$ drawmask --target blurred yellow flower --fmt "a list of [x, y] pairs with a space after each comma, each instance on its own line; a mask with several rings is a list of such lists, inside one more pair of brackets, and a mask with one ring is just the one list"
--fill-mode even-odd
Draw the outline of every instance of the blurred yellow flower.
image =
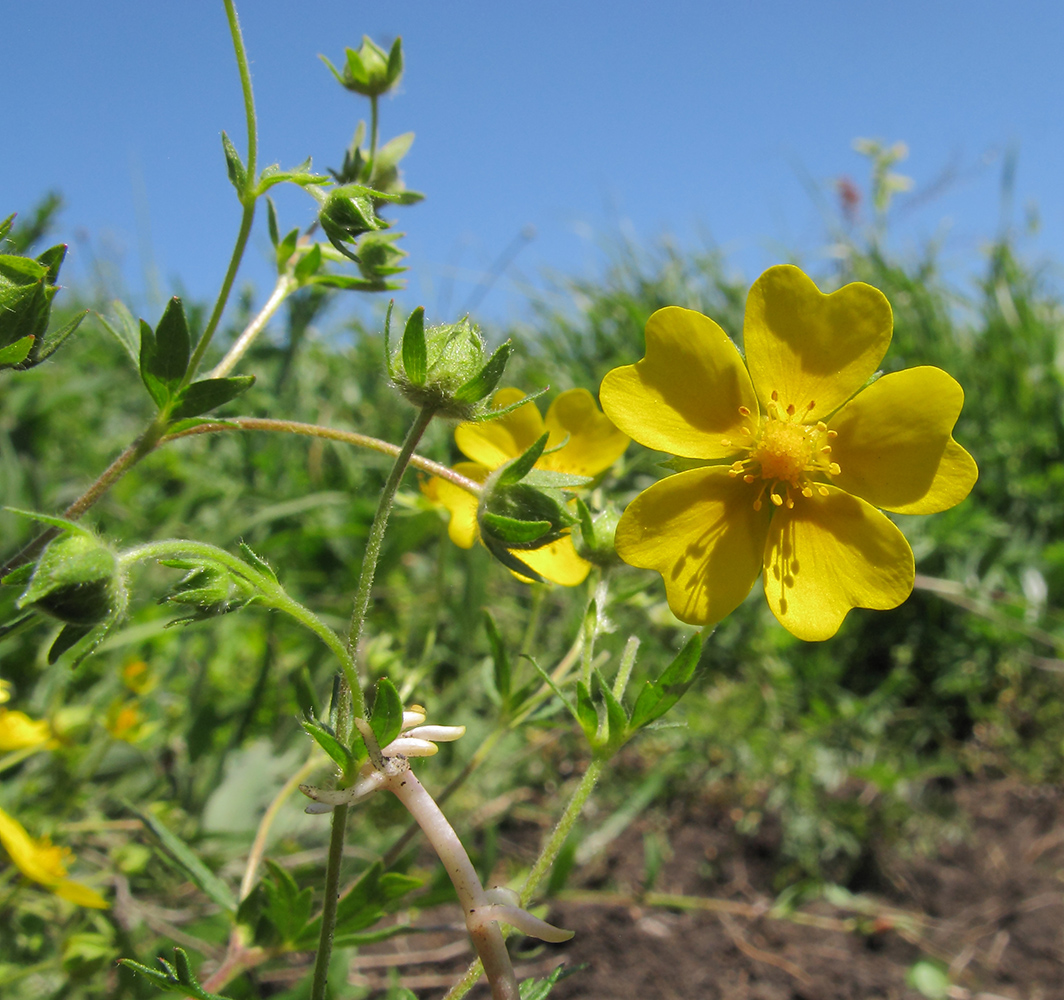
[[44, 886], [58, 896], [81, 906], [102, 909], [108, 907], [108, 903], [98, 892], [87, 886], [66, 878], [67, 862], [72, 856], [69, 850], [52, 844], [47, 836], [36, 840], [12, 817], [0, 809], [0, 844], [16, 868], [26, 877]]
[[[483, 482], [493, 470], [522, 454], [545, 433], [549, 434], [546, 453], [535, 463], [537, 468], [592, 478], [607, 469], [624, 453], [629, 441], [599, 409], [592, 395], [585, 389], [574, 389], [559, 393], [543, 417], [532, 400], [495, 420], [459, 424], [454, 433], [457, 446], [471, 461], [456, 464], [455, 471], [476, 482]], [[539, 549], [516, 552], [517, 557], [546, 579], [565, 586], [576, 586], [586, 578], [591, 565], [577, 554], [568, 535]], [[426, 493], [450, 511], [449, 537], [462, 548], [471, 548], [477, 538], [477, 497], [446, 480], [435, 478], [427, 484]], [[504, 388], [494, 394], [492, 408], [501, 409], [520, 401], [526, 394], [515, 388]]]
[[695, 625], [719, 621], [741, 603], [763, 568], [765, 596], [776, 618], [799, 639], [820, 640], [833, 636], [851, 607], [890, 609], [907, 599], [914, 582], [914, 556], [901, 531], [876, 507], [896, 513], [927, 514], [951, 508], [967, 496], [977, 477], [976, 463], [951, 436], [964, 399], [960, 384], [939, 368], [921, 367], [885, 375], [869, 385], [892, 337], [892, 311], [883, 293], [865, 283], [852, 283], [827, 296], [797, 267], [786, 265], [766, 270], [749, 291], [743, 329], [746, 362], [718, 324], [696, 312], [672, 306], [655, 312], [647, 322], [645, 359], [607, 374], [600, 389], [604, 410], [614, 423], [640, 443], [703, 464], [660, 481], [639, 495], [623, 513], [616, 535], [617, 552], [630, 564], [662, 573], [670, 606], [679, 619]]
[[21, 711], [9, 710], [0, 706], [0, 752], [9, 752], [46, 744], [52, 739], [50, 724], [43, 720], [34, 720]]

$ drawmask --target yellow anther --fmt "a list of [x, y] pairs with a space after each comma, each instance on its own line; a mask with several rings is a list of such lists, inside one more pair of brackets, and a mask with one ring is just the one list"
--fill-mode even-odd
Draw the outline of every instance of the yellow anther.
[[726, 438], [722, 438], [720, 443], [724, 447], [731, 447], [732, 443], [731, 439]]
[[830, 445], [825, 445], [820, 449], [821, 453], [827, 455], [831, 453], [832, 449]]
[[788, 509], [794, 509], [794, 500], [788, 495], [785, 502]]
[[748, 484], [755, 482], [757, 477], [752, 474], [746, 474], [743, 478], [744, 482]]
[[831, 439], [837, 437], [837, 431], [833, 430], [828, 430], [827, 433], [828, 438]]
[[751, 415], [751, 411], [746, 405], [742, 405], [737, 409], [741, 416], [747, 417]]
[[816, 488], [822, 497], [826, 497], [829, 496], [830, 492], [826, 486], [820, 485]]
[[787, 409], [787, 414], [790, 416], [794, 416], [796, 411], [794, 404], [788, 404]]
[[831, 463], [828, 470], [831, 475], [838, 475], [842, 472], [840, 466], [836, 463]]
[[762, 501], [760, 496], [753, 502], [753, 509], [758, 512], [762, 506]]
[[823, 433], [827, 432], [827, 428], [826, 424], [822, 421], [817, 421], [816, 427], [819, 432]]
[[813, 494], [813, 491], [810, 485], [807, 484], [803, 486], [801, 491], [803, 496], [807, 498], [811, 498]]
[[775, 493], [770, 493], [769, 496], [772, 503], [777, 507], [782, 505], [783, 501], [782, 497]]
[[771, 394], [771, 399], [774, 401], [778, 401], [779, 395], [778, 391], [777, 390], [773, 390]]

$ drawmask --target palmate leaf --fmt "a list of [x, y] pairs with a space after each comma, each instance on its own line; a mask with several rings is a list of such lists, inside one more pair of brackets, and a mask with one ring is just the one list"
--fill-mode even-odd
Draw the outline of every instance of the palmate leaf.
[[163, 992], [172, 993], [198, 1000], [230, 1000], [219, 994], [209, 993], [200, 986], [193, 973], [186, 953], [183, 949], [174, 947], [175, 960], [173, 965], [160, 957], [158, 961], [162, 967], [161, 971], [128, 959], [118, 960], [120, 964], [143, 976]]

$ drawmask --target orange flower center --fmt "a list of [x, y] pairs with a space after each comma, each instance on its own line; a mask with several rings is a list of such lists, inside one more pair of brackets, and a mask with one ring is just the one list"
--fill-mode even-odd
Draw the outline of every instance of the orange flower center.
[[[814, 482], [811, 476], [836, 476], [841, 470], [830, 458], [832, 448], [829, 442], [837, 435], [822, 422], [805, 423], [797, 414], [795, 405], [791, 404], [784, 409], [779, 402], [778, 392], [774, 391], [763, 418], [754, 431], [744, 423], [741, 430], [744, 440], [738, 443], [726, 438], [721, 442], [727, 446], [737, 445], [748, 456], [733, 463], [728, 473], [733, 477], [742, 476], [745, 483], [758, 485], [753, 507], [756, 511], [761, 508], [763, 495], [767, 489], [770, 501], [777, 506], [795, 507], [792, 491], [805, 497], [812, 497], [814, 488], [825, 497], [829, 492], [822, 483]], [[742, 405], [738, 410], [744, 419], [751, 416], [751, 411]], [[815, 402], [810, 401], [805, 409], [807, 414], [815, 408]]]

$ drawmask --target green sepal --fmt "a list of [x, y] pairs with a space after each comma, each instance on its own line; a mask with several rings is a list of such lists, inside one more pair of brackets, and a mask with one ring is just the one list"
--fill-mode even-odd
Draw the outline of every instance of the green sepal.
[[656, 680], [646, 682], [637, 699], [632, 711], [628, 729], [633, 733], [664, 715], [682, 696], [694, 680], [702, 649], [702, 637], [699, 632], [691, 637], [672, 662]]
[[537, 583], [545, 582], [543, 577], [514, 554], [509, 551], [505, 545], [488, 537], [483, 537], [482, 541], [492, 556], [504, 566], [522, 578]]
[[577, 698], [574, 715], [592, 747], [597, 749], [600, 742], [597, 737], [599, 725], [599, 715], [587, 686], [582, 680], [577, 682]]
[[494, 536], [507, 546], [520, 547], [537, 540], [552, 531], [551, 521], [528, 521], [485, 512], [480, 517], [481, 525], [490, 528]]
[[90, 530], [78, 522], [53, 515], [48, 515], [9, 506], [5, 506], [3, 510], [16, 515], [26, 517], [33, 520], [70, 533], [79, 534], [89, 538], [95, 537]]
[[276, 574], [268, 562], [256, 553], [245, 543], [242, 541], [237, 544], [244, 560], [260, 573], [264, 575], [274, 582], [279, 582]]
[[66, 624], [58, 634], [49, 649], [47, 656], [47, 661], [50, 666], [55, 664], [63, 654], [72, 648], [94, 630], [94, 626], [89, 626]]
[[192, 972], [187, 955], [182, 948], [174, 947], [175, 962], [173, 966], [160, 956], [157, 960], [162, 967], [162, 971], [149, 967], [130, 959], [120, 959], [118, 963], [143, 976], [159, 989], [165, 992], [174, 993], [197, 1000], [230, 1000], [224, 996], [207, 992], [199, 984]]
[[0, 222], [0, 244], [7, 238], [17, 214], [17, 213], [13, 213]]
[[28, 335], [5, 347], [0, 348], [0, 367], [13, 367], [23, 362], [29, 355], [36, 338], [32, 335]]
[[401, 733], [403, 710], [401, 698], [393, 682], [383, 676], [377, 683], [375, 696], [369, 720], [370, 726], [377, 740], [379, 747], [383, 748], [393, 741]]
[[62, 345], [78, 328], [88, 312], [87, 308], [72, 318], [62, 327], [48, 336], [44, 341], [34, 360], [34, 365], [44, 361], [58, 350]]
[[364, 755], [361, 761], [346, 747], [337, 738], [331, 729], [322, 724], [304, 720], [300, 723], [304, 729], [338, 766], [344, 775], [353, 775], [367, 755]]
[[137, 816], [154, 836], [165, 855], [179, 868], [217, 905], [232, 914], [236, 912], [237, 902], [229, 886], [208, 869], [193, 850], [152, 813], [138, 808], [127, 800], [124, 805], [127, 810]]
[[66, 533], [50, 542], [40, 556], [31, 579], [15, 605], [20, 609], [30, 606], [67, 624], [92, 628], [106, 621], [124, 608], [124, 591], [117, 559], [111, 549], [86, 531]]
[[606, 708], [607, 730], [603, 747], [610, 755], [620, 748], [628, 738], [630, 734], [628, 713], [598, 672], [594, 675]]
[[481, 370], [475, 377], [457, 389], [454, 394], [455, 400], [462, 403], [471, 403], [484, 399], [494, 391], [503, 374], [507, 362], [513, 350], [512, 342], [508, 339], [495, 351]]
[[320, 274], [309, 279], [305, 284], [316, 285], [343, 290], [366, 292], [399, 291], [405, 286], [400, 282], [391, 282], [339, 274]]
[[541, 456], [546, 446], [549, 435], [545, 433], [519, 456], [507, 462], [501, 469], [496, 480], [497, 485], [504, 487], [514, 485], [520, 482], [532, 469]]
[[542, 490], [576, 489], [586, 485], [592, 481], [591, 477], [559, 472], [553, 470], [532, 468], [521, 481], [526, 485]]
[[424, 322], [425, 310], [423, 306], [418, 306], [410, 315], [405, 325], [402, 341], [402, 357], [405, 375], [414, 386], [424, 386], [427, 373]]
[[175, 421], [197, 416], [210, 411], [236, 398], [248, 390], [255, 383], [255, 376], [231, 376], [226, 378], [206, 379], [194, 382], [181, 392], [172, 408], [170, 416]]
[[247, 185], [247, 171], [238, 152], [225, 131], [223, 129], [221, 136], [229, 180], [233, 185], [243, 202]]
[[493, 662], [493, 680], [495, 689], [505, 710], [508, 707], [512, 688], [512, 670], [506, 650], [496, 625], [489, 611], [485, 609], [483, 613], [485, 625]]

